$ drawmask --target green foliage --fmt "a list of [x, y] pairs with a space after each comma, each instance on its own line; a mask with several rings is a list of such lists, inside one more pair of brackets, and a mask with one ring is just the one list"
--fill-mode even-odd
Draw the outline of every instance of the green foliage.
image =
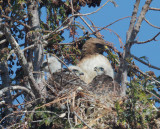
[[127, 94], [128, 94], [126, 99], [125, 100], [123, 104], [116, 103], [116, 108], [118, 116], [118, 124], [122, 123], [132, 128], [140, 128], [138, 127], [145, 128], [151, 128], [151, 124], [156, 116], [156, 112], [154, 106], [154, 99], [152, 99], [152, 95], [147, 92], [146, 90], [146, 88], [153, 91], [154, 86], [152, 85], [147, 85], [147, 86], [145, 89], [144, 85], [146, 84], [146, 81], [138, 79], [139, 78], [135, 79], [135, 77], [128, 85]]
[[147, 61], [148, 64], [149, 62], [149, 61], [148, 57], [144, 56], [143, 56], [139, 58], [145, 61]]
[[[28, 118], [28, 123], [29, 127], [32, 128], [36, 128], [40, 129], [47, 128], [56, 127], [67, 128], [65, 129], [69, 128], [69, 124], [67, 120], [67, 119], [62, 118], [58, 117], [61, 116], [57, 114], [61, 114], [61, 110], [54, 108], [52, 108], [52, 110], [49, 108], [42, 108], [35, 110], [33, 115], [32, 113], [27, 117], [29, 118], [26, 117], [27, 120]], [[35, 123], [32, 122], [35, 121]], [[36, 122], [37, 120], [37, 124]]]

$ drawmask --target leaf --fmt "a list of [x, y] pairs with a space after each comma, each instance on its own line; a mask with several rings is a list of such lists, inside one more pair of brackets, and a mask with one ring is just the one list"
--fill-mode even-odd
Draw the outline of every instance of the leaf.
[[52, 121], [52, 119], [50, 117], [45, 120], [44, 121], [45, 125], [48, 126], [49, 126]]
[[146, 86], [147, 90], [153, 90], [154, 86], [150, 84]]
[[148, 64], [149, 62], [149, 61], [148, 57], [144, 56], [140, 57], [139, 59], [146, 61], [147, 61]]

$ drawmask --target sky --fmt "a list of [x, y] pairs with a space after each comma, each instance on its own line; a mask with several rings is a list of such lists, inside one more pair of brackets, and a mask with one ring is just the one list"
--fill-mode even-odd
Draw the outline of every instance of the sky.
[[[118, 7], [114, 7], [113, 3], [109, 3], [106, 5], [99, 11], [98, 12], [88, 16], [95, 25], [99, 27], [103, 27], [121, 18], [132, 15], [133, 8], [134, 6], [135, 0], [115, 0], [116, 4], [117, 2]], [[160, 35], [155, 39], [158, 41], [154, 41], [144, 44], [136, 44], [132, 46], [131, 50], [131, 54], [132, 54], [138, 57], [146, 56], [148, 59], [150, 64], [154, 65], [155, 66], [160, 67], [160, 56], [159, 58], [160, 52]], [[145, 41], [155, 36], [160, 30], [152, 27], [149, 25], [144, 21], [143, 20], [140, 30], [139, 34], [137, 36], [138, 41]], [[108, 28], [116, 32], [122, 39], [123, 44], [125, 44], [126, 38], [126, 33], [129, 27], [130, 22], [130, 18], [128, 18], [120, 21], [116, 23], [109, 27]], [[108, 31], [104, 30], [105, 31], [101, 31], [101, 33], [104, 37], [105, 40], [113, 43], [116, 48], [120, 51], [123, 52], [123, 48], [120, 48], [120, 44], [118, 39], [116, 35]], [[156, 26], [160, 26], [160, 11], [152, 11], [150, 9], [146, 15], [146, 19], [151, 23]], [[155, 70], [136, 61], [135, 62], [143, 72], [150, 71], [154, 71], [156, 75], [156, 76], [160, 76], [160, 74], [159, 70]], [[92, 12], [98, 9], [100, 7], [92, 8], [83, 7], [80, 12], [80, 13], [84, 14]], [[160, 8], [160, 0], [153, 0], [151, 7], [158, 8]], [[142, 8], [144, 4], [145, 0], [141, 0], [140, 5], [140, 7], [138, 13], [138, 17]], [[85, 26], [80, 18], [79, 18], [75, 20], [78, 21], [84, 25]], [[101, 6], [102, 5], [108, 0], [102, 0]], [[85, 18], [90, 25], [92, 24]]]

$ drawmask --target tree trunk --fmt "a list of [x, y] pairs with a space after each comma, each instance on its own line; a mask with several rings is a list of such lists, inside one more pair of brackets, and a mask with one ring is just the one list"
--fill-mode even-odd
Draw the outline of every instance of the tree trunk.
[[[40, 67], [42, 63], [43, 59], [43, 46], [41, 41], [42, 39], [42, 37], [39, 31], [40, 29], [39, 13], [38, 6], [38, 2], [35, 0], [31, 1], [33, 2], [28, 2], [28, 6], [29, 24], [31, 27], [33, 31], [31, 35], [32, 35], [32, 39], [30, 43], [29, 43], [30, 45], [33, 44], [36, 46], [33, 51], [34, 54], [34, 58], [30, 58], [30, 55], [33, 56], [33, 55], [30, 54], [29, 57], [28, 57], [30, 62], [29, 63], [33, 65], [33, 69], [35, 73], [34, 75], [35, 79], [38, 84], [43, 97], [46, 97], [46, 86], [45, 88], [42, 81], [43, 79], [40, 72]], [[33, 59], [32, 61], [29, 59]], [[29, 36], [28, 38], [30, 38]]]

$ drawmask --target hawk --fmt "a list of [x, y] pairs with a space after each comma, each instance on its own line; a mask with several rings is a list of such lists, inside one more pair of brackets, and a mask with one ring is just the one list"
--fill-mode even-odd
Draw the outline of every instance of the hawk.
[[59, 62], [57, 58], [53, 57], [49, 57], [49, 58], [45, 60], [42, 64], [41, 69], [45, 72], [47, 72], [48, 79], [47, 83], [49, 84], [47, 86], [51, 85], [49, 89], [53, 89], [51, 90], [57, 93], [61, 92], [62, 94], [62, 91], [67, 93], [66, 90], [69, 91], [69, 90], [77, 87], [84, 86], [86, 87], [87, 84], [81, 79], [79, 78], [83, 78], [84, 74], [78, 66], [69, 66], [69, 68], [62, 68], [62, 64]]
[[52, 74], [56, 72], [62, 68], [62, 65], [61, 64], [56, 57], [50, 57], [48, 58], [42, 62], [42, 64], [41, 69], [45, 72], [51, 73]]
[[92, 81], [97, 75], [96, 71], [93, 69], [96, 67], [100, 67], [104, 68], [104, 74], [110, 76], [113, 80], [114, 78], [114, 72], [112, 67], [108, 59], [104, 56], [103, 57], [103, 53], [105, 48], [105, 41], [102, 40], [97, 38], [90, 38], [90, 39], [86, 41], [84, 45], [82, 47], [82, 57], [80, 61], [77, 65], [77, 66], [81, 68], [81, 70], [85, 73], [87, 73], [85, 78], [82, 80], [88, 84], [92, 82]]
[[95, 67], [94, 70], [96, 73], [96, 75], [90, 84], [89, 84], [87, 89], [98, 95], [105, 95], [109, 94], [116, 93], [116, 95], [120, 95], [121, 89], [120, 85], [113, 80], [113, 78], [108, 75], [105, 74], [105, 71], [103, 67]]

